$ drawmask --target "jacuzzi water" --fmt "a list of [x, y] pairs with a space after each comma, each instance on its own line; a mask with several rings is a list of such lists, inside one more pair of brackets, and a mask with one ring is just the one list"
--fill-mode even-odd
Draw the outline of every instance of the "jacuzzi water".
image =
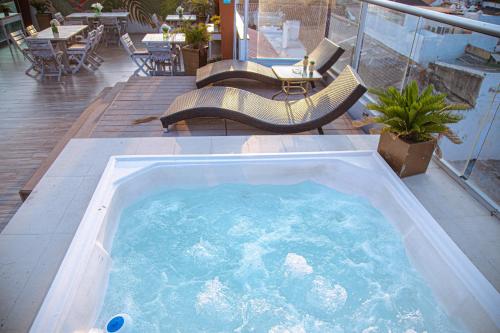
[[460, 328], [448, 318], [435, 299], [432, 292], [407, 258], [400, 234], [366, 199], [341, 193], [322, 185], [309, 181], [291, 185], [263, 185], [223, 184], [213, 187], [171, 190], [148, 196], [123, 210], [111, 250], [112, 268], [103, 306], [96, 327], [103, 327], [108, 319], [116, 313], [128, 313], [134, 320], [133, 332], [431, 332], [463, 332]]

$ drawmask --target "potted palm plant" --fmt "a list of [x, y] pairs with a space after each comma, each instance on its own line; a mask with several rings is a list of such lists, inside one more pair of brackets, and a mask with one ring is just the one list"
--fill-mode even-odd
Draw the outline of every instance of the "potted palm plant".
[[50, 27], [50, 22], [52, 18], [52, 16], [48, 11], [48, 4], [46, 0], [30, 0], [30, 4], [36, 11], [36, 19], [38, 23], [39, 29], [42, 30], [47, 28]]
[[456, 144], [462, 143], [460, 139], [447, 125], [456, 123], [462, 119], [462, 115], [458, 114], [454, 111], [470, 109], [467, 104], [447, 104], [446, 95], [434, 93], [434, 88], [431, 84], [420, 93], [416, 81], [412, 81], [400, 92], [392, 86], [386, 90], [370, 90], [370, 92], [378, 97], [378, 102], [366, 104], [367, 109], [378, 112], [377, 116], [367, 117], [360, 121], [354, 122], [355, 126], [359, 127], [375, 123], [383, 126], [371, 131], [381, 133], [378, 149], [379, 153], [400, 177], [404, 177], [426, 172], [433, 153], [437, 145], [437, 139], [442, 136], [446, 137]]
[[207, 64], [207, 45], [209, 37], [205, 24], [200, 23], [194, 25], [186, 24], [182, 30], [185, 34], [186, 41], [186, 45], [182, 48], [182, 52], [186, 75], [196, 75], [196, 69]]

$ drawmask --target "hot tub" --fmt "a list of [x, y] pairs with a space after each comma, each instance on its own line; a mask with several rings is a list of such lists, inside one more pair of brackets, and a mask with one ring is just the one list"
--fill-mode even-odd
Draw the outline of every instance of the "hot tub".
[[[500, 295], [460, 250], [375, 151], [240, 155], [143, 156], [115, 156], [110, 159], [58, 272], [31, 328], [32, 332], [83, 332], [103, 328], [105, 320], [111, 313], [129, 312], [138, 331], [144, 328], [193, 330], [203, 327], [229, 331], [250, 329], [277, 332], [288, 330], [317, 331], [406, 329], [404, 330], [495, 332], [500, 328]], [[166, 271], [151, 269], [156, 272], [149, 277], [149, 262], [121, 270], [127, 258], [143, 260], [156, 254], [144, 255], [134, 242], [141, 231], [142, 244], [148, 241], [177, 246], [166, 250], [160, 265], [172, 267]], [[149, 231], [140, 230], [124, 235], [132, 226], [157, 223], [156, 215], [160, 221], [192, 222], [199, 218], [204, 219], [205, 229], [185, 239], [191, 227], [178, 234], [184, 225], [159, 225]], [[226, 214], [219, 224], [207, 218], [237, 204], [255, 220], [267, 220], [266, 225], [239, 226], [232, 218], [239, 214]], [[147, 326], [149, 318], [137, 317], [141, 306], [160, 295], [165, 309], [152, 315], [170, 321], [170, 326]], [[376, 309], [370, 317], [386, 317], [388, 312], [399, 313], [394, 318], [366, 320], [357, 311], [371, 302]], [[128, 290], [142, 277], [151, 279], [151, 296]], [[143, 216], [144, 207], [151, 207], [150, 202], [171, 202], [176, 215], [171, 215], [169, 204], [148, 212], [151, 216]], [[426, 314], [441, 312], [445, 314], [434, 327], [427, 327]], [[402, 278], [395, 286], [398, 296], [382, 290], [391, 284], [392, 274]], [[437, 304], [423, 310], [411, 308], [418, 302]], [[205, 212], [206, 207], [214, 205], [214, 195], [218, 206], [215, 212]], [[184, 284], [191, 285], [179, 297], [177, 288]], [[227, 241], [213, 238], [216, 233], [229, 235]], [[355, 279], [364, 268], [371, 277]], [[184, 214], [191, 206], [199, 206], [203, 213], [196, 211]], [[192, 321], [194, 326], [175, 326], [176, 319], [181, 323]], [[178, 309], [192, 309], [192, 313], [175, 313], [176, 303]], [[267, 215], [253, 215], [251, 205], [262, 202], [253, 209]], [[177, 248], [182, 259], [180, 263], [173, 254]], [[178, 277], [188, 274], [191, 280], [179, 281]], [[137, 220], [126, 222], [134, 214], [142, 216]], [[278, 242], [269, 235], [278, 235], [280, 245], [269, 246]], [[380, 300], [373, 300], [375, 291], [380, 292]], [[338, 228], [353, 222], [345, 232]], [[166, 239], [154, 237], [164, 231]], [[299, 209], [281, 210], [298, 204]], [[191, 297], [193, 304], [180, 304]], [[181, 209], [173, 203], [188, 203]], [[247, 239], [259, 229], [255, 239]], [[360, 289], [366, 289], [366, 295], [359, 295]], [[392, 298], [405, 298], [401, 304]], [[288, 230], [303, 230], [288, 235]], [[200, 195], [195, 203], [188, 200]], [[370, 274], [380, 278], [374, 282]], [[237, 261], [237, 267], [227, 268]], [[352, 236], [341, 239], [352, 231]], [[317, 199], [315, 193], [324, 193]]]

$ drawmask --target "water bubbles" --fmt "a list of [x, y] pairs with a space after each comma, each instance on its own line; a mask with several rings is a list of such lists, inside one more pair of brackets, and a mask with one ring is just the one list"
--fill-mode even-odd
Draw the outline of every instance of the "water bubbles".
[[342, 308], [346, 302], [348, 294], [345, 288], [338, 284], [331, 285], [333, 284], [328, 280], [322, 276], [317, 276], [312, 282], [312, 287], [310, 291], [306, 297], [307, 301], [310, 306], [318, 308], [328, 313], [333, 313]]
[[250, 277], [262, 278], [268, 275], [268, 272], [266, 268], [262, 258], [267, 252], [258, 242], [252, 242], [243, 244], [241, 254], [241, 258], [239, 262], [239, 267], [234, 275], [240, 278], [244, 278], [247, 283], [251, 281]]
[[98, 324], [103, 324], [114, 313], [127, 312], [133, 317], [138, 332], [227, 332], [316, 333], [379, 332], [422, 333], [426, 328], [430, 332], [460, 332], [450, 328], [448, 319], [433, 299], [430, 291], [412, 268], [407, 258], [399, 235], [392, 225], [365, 200], [340, 193], [316, 183], [307, 182], [287, 186], [231, 184], [219, 185], [209, 188], [173, 189], [142, 199], [123, 211], [111, 253], [113, 264], [106, 296]]
[[219, 278], [215, 277], [214, 279], [205, 282], [203, 289], [197, 294], [195, 307], [198, 314], [203, 314], [208, 316], [206, 317], [219, 316], [218, 319], [231, 319], [233, 305], [229, 295], [229, 290], [224, 284], [220, 282]]
[[308, 264], [306, 259], [302, 256], [295, 253], [288, 253], [286, 257], [284, 265], [285, 269], [285, 276], [302, 277], [309, 274], [313, 274], [313, 268]]
[[268, 333], [306, 333], [306, 331], [302, 324], [298, 324], [298, 325], [291, 326], [291, 327], [283, 325], [278, 325], [271, 328]]
[[188, 255], [198, 260], [213, 260], [217, 258], [218, 252], [218, 248], [213, 245], [209, 242], [202, 239], [197, 243], [195, 244], [186, 251]]

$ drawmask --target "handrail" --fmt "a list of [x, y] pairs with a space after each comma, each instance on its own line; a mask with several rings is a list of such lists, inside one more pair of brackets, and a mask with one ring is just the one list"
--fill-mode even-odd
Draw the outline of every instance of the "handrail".
[[500, 25], [480, 21], [471, 19], [438, 12], [422, 8], [399, 3], [397, 2], [386, 0], [360, 0], [364, 2], [394, 10], [404, 13], [416, 16], [451, 25], [461, 27], [461, 28], [489, 35], [495, 37], [500, 38]]

